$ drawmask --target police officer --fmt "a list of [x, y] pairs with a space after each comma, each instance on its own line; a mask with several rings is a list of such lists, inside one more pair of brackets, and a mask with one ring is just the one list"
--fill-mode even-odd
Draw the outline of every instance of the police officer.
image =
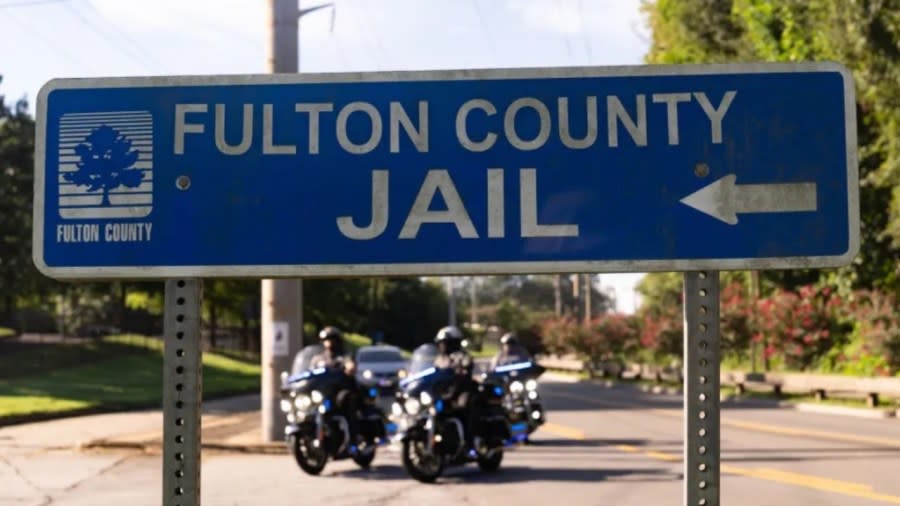
[[438, 349], [438, 354], [435, 359], [435, 367], [440, 368], [452, 368], [460, 375], [471, 379], [472, 372], [474, 366], [472, 358], [463, 348], [462, 344], [463, 340], [463, 335], [459, 328], [452, 326], [448, 326], [439, 330], [434, 341]]
[[526, 349], [521, 345], [516, 333], [509, 332], [502, 336], [500, 341], [501, 347], [500, 351], [493, 357], [490, 366], [492, 370], [502, 365], [526, 361], [530, 359], [530, 355]]
[[344, 415], [347, 420], [352, 441], [357, 441], [359, 410], [358, 388], [355, 378], [355, 364], [351, 357], [345, 355], [343, 333], [337, 327], [327, 326], [320, 331], [318, 338], [323, 348], [323, 352], [316, 356], [312, 361], [313, 367], [321, 367], [342, 369], [345, 374], [345, 380], [335, 400], [337, 411]]
[[479, 414], [479, 408], [475, 401], [475, 393], [477, 389], [477, 385], [472, 376], [474, 365], [473, 358], [462, 348], [463, 334], [456, 326], [448, 326], [439, 330], [434, 341], [438, 349], [438, 354], [435, 359], [434, 364], [436, 368], [447, 369], [453, 369], [456, 374], [455, 390], [453, 394], [455, 407], [464, 412], [464, 419], [467, 426], [467, 442], [471, 445], [477, 441], [476, 436], [480, 429], [478, 422]]
[[333, 326], [327, 326], [318, 333], [318, 338], [323, 348], [323, 352], [313, 358], [312, 363], [312, 367], [319, 367], [338, 368], [343, 369], [345, 373], [352, 377], [355, 371], [355, 364], [351, 357], [345, 355], [343, 334], [341, 330]]

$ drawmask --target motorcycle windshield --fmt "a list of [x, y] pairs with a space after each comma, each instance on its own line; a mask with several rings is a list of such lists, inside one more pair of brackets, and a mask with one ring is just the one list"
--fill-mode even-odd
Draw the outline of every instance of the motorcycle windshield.
[[512, 355], [504, 357], [499, 357], [496, 365], [495, 369], [504, 366], [516, 366], [520, 364], [531, 363], [533, 360], [531, 356], [526, 354], [522, 354], [520, 355]]
[[296, 392], [308, 393], [317, 390], [330, 397], [333, 392], [341, 387], [346, 382], [346, 377], [342, 370], [334, 368], [316, 368], [304, 372], [291, 378], [291, 384]]
[[451, 381], [454, 375], [453, 371], [449, 369], [438, 369], [432, 366], [431, 367], [412, 375], [402, 381], [400, 385], [404, 392], [411, 395], [416, 395], [422, 391], [432, 391], [441, 388], [440, 385]]
[[545, 368], [539, 365], [530, 357], [525, 359], [519, 359], [514, 361], [508, 360], [498, 364], [491, 372], [491, 376], [514, 376], [520, 378], [536, 378], [544, 372]]
[[431, 344], [424, 344], [415, 349], [410, 361], [409, 375], [413, 376], [426, 370], [433, 367], [435, 359], [438, 353], [435, 345]]
[[306, 347], [296, 354], [292, 365], [291, 376], [297, 376], [311, 369], [311, 363], [314, 357], [320, 355], [324, 352], [324, 348], [321, 345], [315, 344]]

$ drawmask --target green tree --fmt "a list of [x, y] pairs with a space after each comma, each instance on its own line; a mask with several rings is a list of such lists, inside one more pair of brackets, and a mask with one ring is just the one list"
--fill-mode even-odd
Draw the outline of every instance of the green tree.
[[670, 273], [650, 273], [644, 276], [638, 283], [636, 287], [637, 292], [641, 295], [641, 301], [642, 307], [656, 307], [671, 306], [680, 308], [681, 304], [682, 296], [683, 275], [680, 273], [668, 272]]
[[255, 349], [251, 332], [251, 317], [260, 298], [260, 282], [255, 280], [222, 279], [220, 280], [207, 280], [203, 286], [203, 303], [205, 315], [209, 331], [210, 346], [217, 347], [217, 339], [224, 325], [235, 326], [240, 323], [242, 341], [241, 346], [244, 350]]
[[495, 323], [506, 332], [516, 331], [530, 327], [530, 320], [528, 314], [519, 303], [512, 299], [508, 298], [504, 298], [500, 303], [496, 310]]
[[317, 329], [327, 325], [335, 325], [347, 331], [370, 335], [377, 330], [384, 334], [386, 342], [408, 348], [431, 340], [439, 328], [447, 323], [447, 298], [442, 285], [414, 278], [386, 278], [382, 279], [343, 279], [335, 280], [315, 279], [304, 281], [304, 296], [305, 320]]
[[23, 98], [10, 107], [5, 102], [4, 97], [0, 94], [0, 287], [0, 320], [4, 324], [19, 328], [15, 315], [18, 299], [35, 289], [40, 280], [31, 258], [31, 219], [33, 184], [34, 121], [27, 113], [27, 103]]

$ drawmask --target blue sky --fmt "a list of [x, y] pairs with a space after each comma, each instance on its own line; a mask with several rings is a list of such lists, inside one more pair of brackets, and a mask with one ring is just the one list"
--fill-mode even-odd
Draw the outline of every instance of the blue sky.
[[[303, 72], [357, 71], [640, 64], [648, 47], [649, 34], [639, 10], [641, 0], [332, 0], [336, 7], [332, 26], [332, 10], [322, 10], [304, 17], [301, 23], [300, 66]], [[27, 96], [32, 103], [42, 85], [54, 77], [220, 74], [265, 73], [265, 0], [0, 0], [0, 93], [11, 99]], [[616, 286], [620, 310], [631, 311], [633, 275], [603, 275], [602, 284]], [[301, 0], [301, 7], [309, 7], [325, 1]]]

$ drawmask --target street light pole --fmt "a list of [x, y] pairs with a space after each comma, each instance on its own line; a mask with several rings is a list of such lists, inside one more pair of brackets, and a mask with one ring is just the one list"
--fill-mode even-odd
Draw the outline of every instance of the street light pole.
[[457, 326], [456, 293], [455, 295], [454, 279], [450, 277], [445, 278], [448, 296], [448, 325], [453, 326]]
[[[285, 417], [280, 410], [280, 372], [290, 370], [292, 358], [303, 345], [302, 279], [263, 279], [261, 286], [261, 331], [262, 335], [261, 358], [262, 373], [261, 388], [262, 435], [263, 441], [278, 441], [284, 438]], [[305, 9], [299, 9], [298, 0], [267, 0], [267, 65], [269, 73], [297, 73], [299, 69], [299, 19], [304, 15], [332, 5], [324, 4]]]

